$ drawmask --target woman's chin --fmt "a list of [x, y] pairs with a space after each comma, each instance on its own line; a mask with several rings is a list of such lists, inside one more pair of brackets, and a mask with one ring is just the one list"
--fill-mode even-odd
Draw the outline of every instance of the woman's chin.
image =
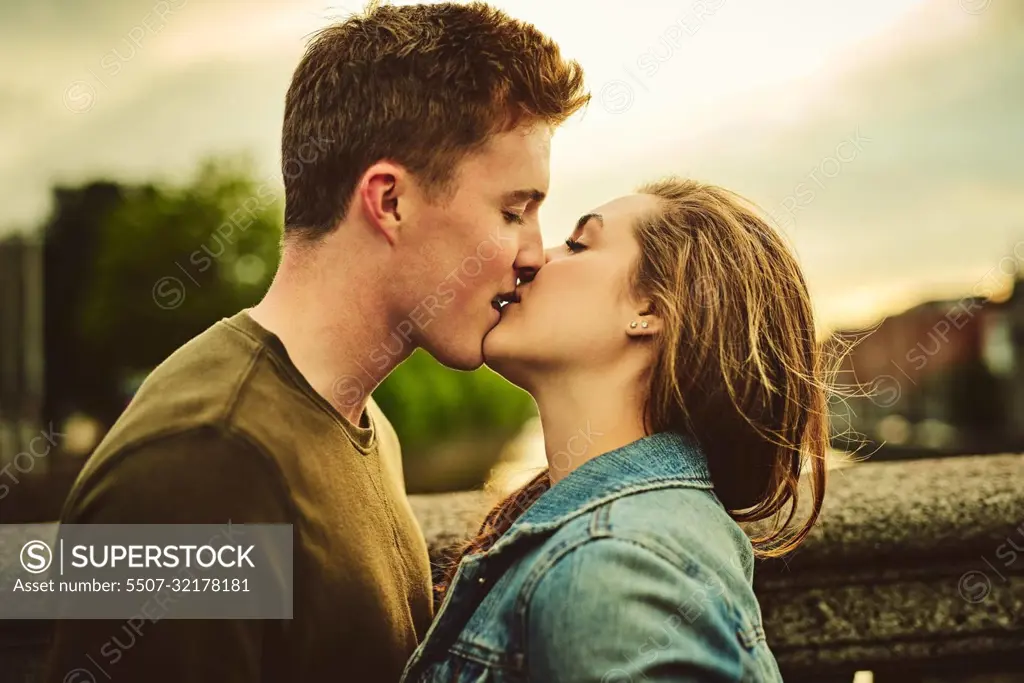
[[522, 356], [521, 349], [522, 339], [516, 335], [509, 324], [504, 322], [499, 322], [484, 338], [482, 347], [484, 363], [490, 368], [507, 379], [514, 382], [513, 376], [517, 375], [516, 370], [521, 364]]
[[501, 330], [501, 323], [499, 323], [483, 338], [482, 349], [484, 361], [491, 369], [496, 369], [496, 365], [500, 365], [508, 356], [509, 350], [506, 337]]

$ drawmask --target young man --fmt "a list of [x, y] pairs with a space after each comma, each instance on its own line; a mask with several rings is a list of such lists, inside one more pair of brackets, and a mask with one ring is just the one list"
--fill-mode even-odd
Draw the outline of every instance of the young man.
[[[116, 681], [395, 681], [432, 617], [430, 575], [425, 545], [405, 496], [399, 447], [394, 431], [369, 396], [378, 383], [418, 346], [453, 368], [474, 369], [482, 363], [482, 338], [498, 320], [497, 300], [513, 295], [518, 278], [529, 278], [544, 262], [536, 211], [548, 188], [549, 139], [553, 129], [587, 102], [579, 65], [563, 60], [556, 45], [535, 29], [483, 4], [376, 7], [318, 34], [297, 69], [286, 98], [283, 139], [286, 206], [282, 261], [269, 291], [258, 306], [217, 323], [158, 366], [86, 465], [66, 503], [63, 523], [284, 523], [294, 525], [294, 618], [290, 621], [192, 621], [165, 619], [143, 625], [142, 632], [105, 670]], [[125, 641], [119, 622], [64, 621], [57, 625], [49, 678], [57, 682], [74, 669], [103, 663], [103, 645], [114, 635]]]

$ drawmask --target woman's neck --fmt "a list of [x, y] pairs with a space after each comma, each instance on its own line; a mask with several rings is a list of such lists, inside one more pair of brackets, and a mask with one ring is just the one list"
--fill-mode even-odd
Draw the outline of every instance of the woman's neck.
[[645, 436], [642, 415], [642, 403], [639, 391], [630, 388], [631, 382], [617, 381], [607, 375], [603, 376], [547, 378], [543, 386], [530, 388], [537, 403], [543, 432], [550, 479], [553, 485], [584, 463], [600, 455], [631, 443]]

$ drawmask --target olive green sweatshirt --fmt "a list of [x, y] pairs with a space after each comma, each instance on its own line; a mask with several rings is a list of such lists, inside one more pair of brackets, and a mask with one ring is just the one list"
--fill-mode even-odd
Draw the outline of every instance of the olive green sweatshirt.
[[[426, 546], [405, 494], [399, 444], [393, 429], [372, 399], [358, 426], [349, 422], [309, 385], [290, 360], [281, 341], [243, 312], [219, 322], [177, 350], [148, 377], [129, 406], [86, 463], [65, 504], [62, 523], [285, 523], [293, 525], [293, 620], [174, 620], [165, 618], [141, 625], [129, 648], [123, 621], [58, 621], [46, 680], [62, 682], [70, 670], [86, 668], [99, 680], [161, 682], [223, 683], [258, 681], [396, 681], [432, 617], [430, 573]], [[108, 646], [113, 636], [121, 647]]]

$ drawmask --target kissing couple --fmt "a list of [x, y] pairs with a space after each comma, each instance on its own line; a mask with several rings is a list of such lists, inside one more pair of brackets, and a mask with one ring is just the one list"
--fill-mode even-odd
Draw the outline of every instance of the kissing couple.
[[[783, 555], [799, 545], [816, 520], [824, 496], [828, 385], [802, 270], [781, 237], [752, 203], [721, 187], [681, 178], [638, 178], [635, 193], [583, 208], [560, 243], [543, 246], [538, 211], [549, 191], [552, 132], [589, 102], [582, 69], [536, 28], [486, 4], [378, 5], [317, 33], [296, 69], [285, 99], [282, 145], [285, 173], [285, 215], [279, 270], [261, 302], [213, 325], [157, 366], [85, 466], [64, 506], [63, 523], [274, 523], [291, 525], [295, 547], [292, 620], [162, 620], [151, 625], [113, 671], [115, 681], [220, 683], [314, 681], [438, 682], [781, 681], [751, 584], [755, 557]], [[550, 466], [482, 517], [480, 528], [433, 581], [425, 542], [406, 497], [399, 440], [371, 395], [376, 385], [418, 347], [455, 370], [488, 366], [534, 397]], [[93, 621], [69, 620], [56, 623], [48, 676], [55, 681], [110, 634]], [[801, 474], [811, 481], [807, 519], [793, 520]], [[584, 449], [564, 447], [588, 423], [594, 430]], [[406, 341], [398, 353], [380, 354], [399, 330]], [[319, 153], [288, 165], [313, 140]]]

